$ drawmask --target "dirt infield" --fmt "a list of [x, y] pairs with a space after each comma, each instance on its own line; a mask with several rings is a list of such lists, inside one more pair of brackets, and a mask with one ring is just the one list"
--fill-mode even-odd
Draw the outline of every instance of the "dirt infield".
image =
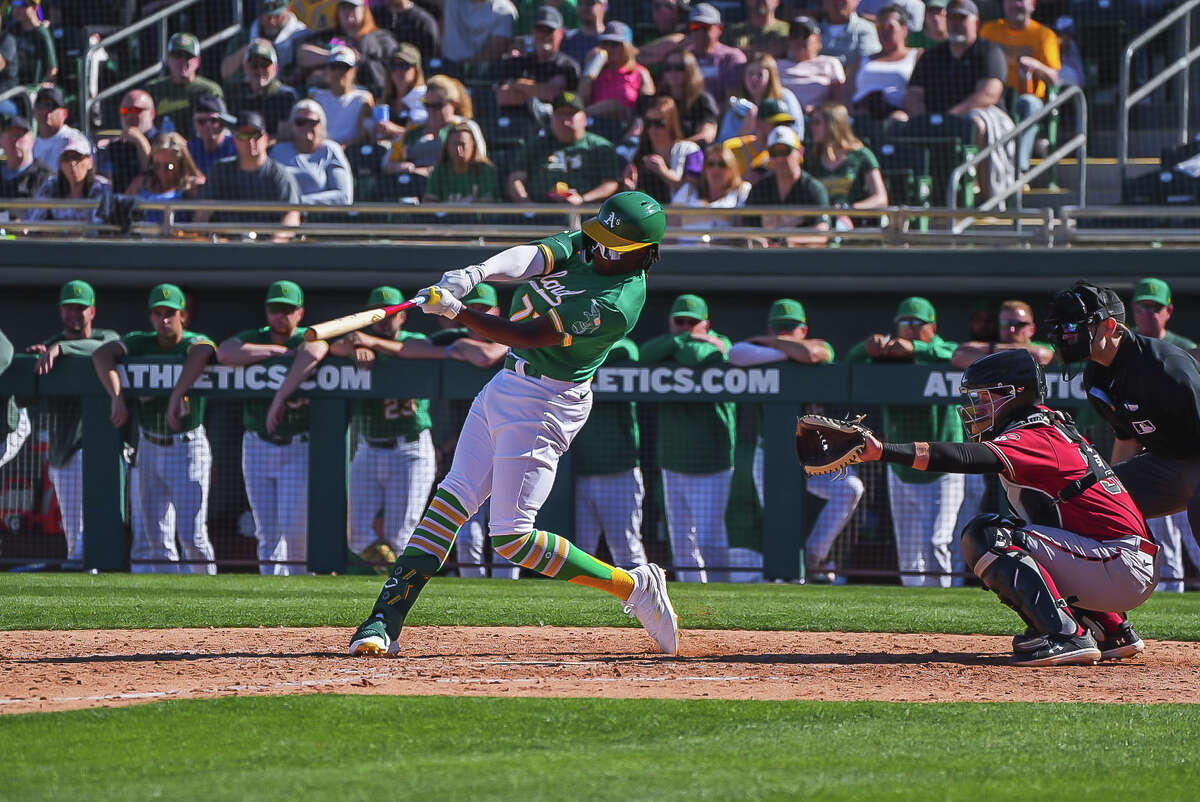
[[1137, 659], [1085, 667], [1027, 669], [1007, 665], [1008, 638], [983, 636], [721, 631], [684, 631], [678, 658], [654, 655], [643, 631], [627, 628], [549, 628], [416, 627], [406, 630], [401, 659], [353, 659], [344, 655], [349, 630], [334, 628], [295, 628], [0, 632], [0, 714], [120, 705], [174, 698], [291, 694], [317, 692], [520, 696], [945, 701], [1199, 702], [1200, 643], [1148, 642], [1146, 653]]

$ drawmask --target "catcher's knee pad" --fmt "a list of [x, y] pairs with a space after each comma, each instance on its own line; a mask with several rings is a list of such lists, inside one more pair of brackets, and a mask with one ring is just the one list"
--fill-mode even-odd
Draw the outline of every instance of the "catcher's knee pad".
[[1075, 634], [1078, 626], [1068, 611], [1066, 602], [1051, 590], [1042, 569], [1025, 547], [1025, 533], [1018, 527], [1019, 521], [994, 514], [985, 514], [972, 519], [964, 528], [961, 539], [963, 557], [974, 574], [1006, 605], [1013, 609], [1030, 626], [1042, 633]]

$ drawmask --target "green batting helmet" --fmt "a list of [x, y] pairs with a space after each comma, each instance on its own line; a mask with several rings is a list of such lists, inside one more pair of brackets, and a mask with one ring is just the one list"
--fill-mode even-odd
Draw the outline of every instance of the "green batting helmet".
[[659, 203], [647, 194], [637, 191], [628, 191], [614, 194], [602, 204], [597, 216], [584, 223], [583, 232], [596, 243], [612, 250], [620, 252], [632, 251], [660, 243], [665, 233], [667, 222], [666, 214]]

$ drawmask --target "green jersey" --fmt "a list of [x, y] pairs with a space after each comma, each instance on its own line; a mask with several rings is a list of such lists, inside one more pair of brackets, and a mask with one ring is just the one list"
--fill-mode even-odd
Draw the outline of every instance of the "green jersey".
[[[962, 424], [956, 406], [932, 406], [900, 406], [884, 407], [883, 412], [884, 433], [887, 440], [900, 443], [924, 441], [963, 442]], [[914, 364], [949, 363], [958, 343], [948, 342], [935, 334], [931, 342], [914, 341]], [[916, 470], [891, 463], [889, 466], [902, 481], [909, 483], [926, 483], [938, 479], [942, 474]], [[852, 363], [864, 363], [873, 361], [867, 356], [864, 344], [859, 343], [848, 353], [846, 361]]]
[[426, 189], [427, 198], [443, 203], [476, 202], [499, 202], [502, 198], [496, 169], [488, 163], [475, 163], [463, 174], [457, 173], [449, 164], [439, 163], [433, 167]]
[[[657, 456], [660, 467], [677, 473], [692, 474], [708, 474], [731, 468], [733, 464], [737, 418], [736, 404], [732, 402], [713, 403], [664, 403], [659, 405], [658, 420]], [[710, 331], [727, 346], [725, 354], [714, 344], [693, 338], [689, 334], [663, 335], [643, 344], [641, 351], [641, 361], [647, 364], [671, 359], [686, 367], [710, 366], [725, 363], [730, 342], [725, 336]]]
[[[309, 402], [307, 398], [291, 397], [285, 403], [287, 410], [280, 425], [272, 436], [268, 431], [265, 423], [271, 400], [266, 398], [246, 399], [243, 408], [243, 424], [246, 431], [253, 431], [267, 439], [292, 436], [309, 430]], [[273, 343], [269, 326], [264, 326], [260, 328], [243, 331], [235, 335], [234, 339], [247, 344], [269, 344]], [[303, 345], [306, 327], [298, 327], [294, 334], [283, 344], [290, 349]]]
[[871, 172], [880, 169], [879, 163], [873, 152], [864, 147], [847, 153], [844, 159], [836, 168], [827, 168], [818, 156], [805, 161], [805, 169], [825, 186], [831, 203], [851, 204], [870, 196], [871, 191], [868, 179]]
[[[130, 333], [119, 339], [126, 354], [131, 357], [150, 356], [186, 356], [196, 347], [207, 347], [216, 350], [215, 342], [205, 335], [185, 330], [179, 343], [164, 349], [159, 344], [157, 334], [151, 331]], [[142, 429], [152, 433], [164, 435], [175, 434], [167, 422], [168, 396], [141, 396], [136, 399], [136, 417]], [[191, 431], [203, 423], [206, 401], [203, 396], [189, 396], [188, 414], [182, 418], [180, 431]]]
[[[81, 399], [77, 396], [51, 396], [46, 398], [46, 408], [50, 415], [51, 424], [49, 428], [49, 462], [55, 467], [62, 467], [72, 455], [82, 447], [82, 414]], [[66, 339], [61, 331], [42, 343], [48, 347], [58, 343], [62, 356], [89, 356], [103, 344], [119, 339], [119, 334], [113, 330], [93, 328], [91, 336], [83, 339]]]
[[[430, 403], [428, 399], [391, 398], [387, 399], [368, 399], [355, 402], [354, 413], [359, 433], [366, 439], [381, 439], [400, 438], [410, 442], [415, 440], [420, 433], [431, 428]], [[396, 341], [415, 340], [425, 341], [429, 339], [423, 334], [400, 330]]]
[[170, 76], [163, 76], [150, 82], [145, 87], [155, 102], [159, 128], [162, 128], [162, 118], [170, 118], [177, 132], [191, 131], [193, 127], [192, 112], [196, 100], [202, 96], [209, 95], [224, 98], [224, 92], [220, 85], [206, 78], [198, 76], [191, 82], [186, 84], [177, 84], [172, 82]]
[[[574, 470], [577, 475], [608, 475], [626, 472], [639, 465], [640, 435], [635, 404], [631, 402], [602, 402], [594, 404], [586, 424], [576, 437], [571, 448]], [[623, 338], [614, 344], [605, 362], [636, 362], [638, 358], [638, 347], [631, 339]]]
[[611, 142], [593, 132], [586, 132], [583, 138], [577, 142], [566, 144], [551, 136], [538, 138], [527, 143], [517, 164], [528, 176], [526, 184], [531, 203], [547, 202], [548, 194], [558, 190], [560, 182], [583, 193], [607, 180], [620, 181], [624, 167]]
[[541, 249], [546, 267], [542, 275], [532, 279], [515, 292], [510, 311], [510, 320], [518, 321], [547, 315], [561, 336], [560, 344], [540, 348], [512, 350], [516, 356], [527, 361], [533, 371], [553, 379], [572, 382], [587, 381], [593, 376], [615, 344], [629, 333], [637, 323], [646, 298], [646, 278], [644, 270], [609, 277], [595, 272], [583, 254], [581, 230], [547, 237], [535, 243]]
[[[1163, 335], [1162, 339], [1166, 342], [1179, 348], [1190, 351], [1197, 348], [1197, 343], [1181, 335], [1175, 333], [1168, 330]], [[1138, 333], [1135, 326], [1131, 329], [1134, 333]]]

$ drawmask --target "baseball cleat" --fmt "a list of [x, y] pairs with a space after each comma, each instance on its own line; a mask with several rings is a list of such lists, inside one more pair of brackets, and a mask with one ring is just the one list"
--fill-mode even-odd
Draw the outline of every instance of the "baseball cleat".
[[1057, 634], [1046, 635], [1047, 645], [1042, 648], [1032, 652], [1014, 655], [1012, 664], [1022, 666], [1093, 665], [1100, 659], [1101, 653], [1093, 637], [1086, 630], [1083, 634], [1069, 636]]
[[1031, 627], [1027, 627], [1024, 633], [1014, 636], [1012, 643], [1013, 651], [1020, 654], [1033, 652], [1045, 647], [1048, 643], [1046, 635], [1035, 630]]
[[1144, 641], [1137, 634], [1127, 620], [1117, 632], [1107, 636], [1098, 642], [1101, 660], [1110, 660], [1121, 659], [1134, 656], [1144, 651], [1145, 647]]
[[634, 588], [627, 601], [623, 603], [623, 611], [631, 617], [635, 617], [656, 642], [662, 653], [674, 655], [678, 653], [678, 618], [668, 597], [665, 574], [661, 568], [653, 563], [633, 568], [629, 573], [634, 578]]
[[381, 657], [399, 653], [398, 643], [391, 640], [388, 635], [383, 621], [372, 617], [362, 624], [356, 631], [352, 639], [349, 650], [351, 656]]

